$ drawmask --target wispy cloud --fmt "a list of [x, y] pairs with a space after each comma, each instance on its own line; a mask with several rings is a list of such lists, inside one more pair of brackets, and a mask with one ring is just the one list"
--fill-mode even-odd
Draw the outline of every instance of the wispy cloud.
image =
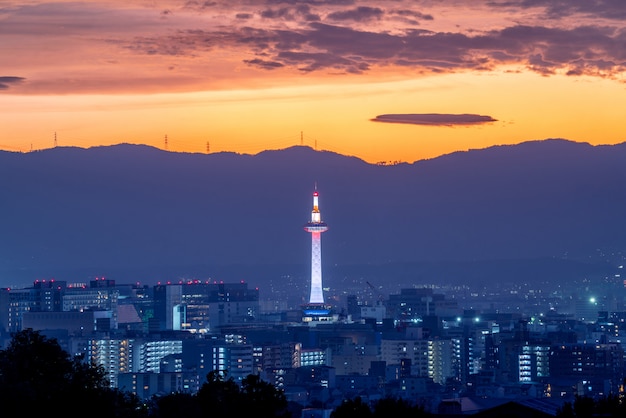
[[370, 120], [377, 122], [411, 124], [419, 125], [438, 126], [474, 125], [496, 122], [497, 120], [490, 116], [471, 114], [450, 114], [429, 113], [425, 114], [387, 114], [379, 115]]

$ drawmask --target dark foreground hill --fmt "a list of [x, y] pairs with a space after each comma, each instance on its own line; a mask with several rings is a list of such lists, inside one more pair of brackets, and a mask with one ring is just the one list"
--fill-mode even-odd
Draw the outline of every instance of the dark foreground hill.
[[599, 146], [554, 139], [456, 153], [415, 163], [383, 166], [369, 164], [356, 158], [300, 147], [249, 155], [229, 153], [205, 154], [173, 153], [149, 147], [127, 144], [86, 149], [62, 147], [31, 153], [0, 152], [0, 285], [51, 277], [72, 280], [85, 276], [112, 275], [120, 280], [173, 280], [186, 275], [236, 276], [248, 281], [267, 275], [306, 271], [310, 258], [310, 238], [301, 226], [310, 218], [312, 190], [317, 183], [322, 215], [330, 228], [322, 237], [324, 267], [344, 274], [360, 274], [378, 269], [404, 277], [438, 276], [447, 270], [481, 266], [477, 275], [489, 280], [488, 273], [498, 277], [497, 266], [509, 266], [510, 274], [532, 265], [567, 276], [583, 260], [601, 261], [597, 268], [603, 272], [607, 258], [596, 258], [600, 253], [613, 255], [626, 247], [626, 144]]

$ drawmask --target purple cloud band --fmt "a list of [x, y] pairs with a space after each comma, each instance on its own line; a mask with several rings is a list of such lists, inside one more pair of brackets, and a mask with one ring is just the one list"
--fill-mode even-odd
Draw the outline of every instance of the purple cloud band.
[[428, 114], [387, 114], [379, 115], [370, 120], [377, 122], [410, 124], [436, 126], [474, 125], [495, 122], [496, 120], [490, 116], [471, 114], [441, 114], [432, 113]]
[[[23, 53], [4, 71], [29, 77], [26, 84], [21, 77], [0, 77], [0, 91], [59, 92], [166, 88], [193, 89], [225, 84], [230, 76], [236, 81], [248, 75], [265, 76], [256, 70], [272, 72], [272, 76], [319, 73], [326, 75], [381, 73], [396, 71], [412, 76], [461, 72], [487, 72], [502, 68], [510, 72], [527, 70], [547, 76], [554, 74], [599, 77], [626, 82], [626, 29], [623, 24], [626, 14], [623, 0], [497, 0], [440, 2], [397, 0], [385, 2], [346, 0], [288, 0], [230, 1], [226, 0], [167, 2], [172, 8], [161, 9], [155, 6], [128, 10], [115, 1], [71, 3], [15, 0], [12, 7], [0, 6], [0, 37], [15, 40], [11, 48]], [[465, 9], [468, 13], [467, 20], [453, 26], [449, 20]], [[494, 19], [472, 21], [471, 16], [485, 16], [493, 12]], [[145, 65], [169, 70], [163, 72], [145, 71]]]
[[609, 76], [626, 71], [626, 56], [622, 47], [626, 39], [626, 32], [601, 27], [548, 28], [536, 26], [515, 26], [471, 36], [459, 33], [438, 33], [422, 30], [411, 30], [402, 35], [370, 32], [316, 22], [311, 24], [307, 31], [291, 32], [285, 31], [267, 32], [258, 38], [250, 36], [247, 40], [259, 53], [287, 66], [297, 67], [304, 72], [327, 69], [349, 73], [362, 73], [377, 65], [395, 65], [427, 72], [451, 72], [459, 70], [491, 70], [499, 65], [522, 64], [534, 71], [546, 75], [562, 70], [571, 75], [582, 75]]

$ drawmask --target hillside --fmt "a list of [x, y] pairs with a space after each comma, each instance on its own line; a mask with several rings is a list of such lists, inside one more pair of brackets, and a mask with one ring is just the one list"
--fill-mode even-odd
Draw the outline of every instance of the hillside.
[[122, 279], [159, 280], [212, 271], [225, 271], [227, 265], [240, 265], [240, 278], [249, 280], [265, 271], [280, 271], [288, 266], [305, 271], [310, 258], [310, 239], [301, 227], [310, 218], [312, 189], [317, 182], [322, 216], [331, 229], [323, 235], [323, 258], [326, 268], [407, 263], [476, 262], [557, 258], [581, 261], [599, 251], [626, 249], [626, 163], [626, 144], [599, 146], [552, 139], [450, 154], [435, 159], [388, 166], [373, 165], [352, 157], [300, 147], [248, 155], [228, 153], [204, 154], [173, 153], [145, 146], [125, 144], [84, 149], [62, 147], [30, 153], [0, 152], [0, 284], [58, 276], [68, 271], [92, 276], [116, 274]]

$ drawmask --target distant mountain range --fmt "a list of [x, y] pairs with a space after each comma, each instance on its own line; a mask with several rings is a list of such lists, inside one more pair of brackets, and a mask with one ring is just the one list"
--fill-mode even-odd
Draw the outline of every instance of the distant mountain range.
[[[428, 277], [449, 281], [473, 275], [492, 280], [508, 268], [510, 277], [525, 270], [521, 266], [542, 266], [523, 277], [572, 272], [602, 271], [611, 264], [607, 257], [595, 257], [601, 253], [619, 255], [626, 246], [626, 143], [609, 146], [596, 146], [559, 139], [549, 139], [445, 155], [434, 159], [391, 165], [368, 164], [360, 159], [301, 146], [249, 155], [230, 153], [198, 154], [176, 153], [145, 146], [127, 144], [88, 148], [61, 147], [30, 153], [0, 152], [0, 285], [55, 277], [72, 282], [101, 274], [124, 280], [156, 281], [196, 275], [254, 280], [268, 274], [306, 273], [310, 259], [310, 237], [302, 228], [311, 216], [312, 192], [317, 184], [322, 216], [330, 228], [322, 237], [323, 265], [342, 274], [392, 273], [409, 280]], [[483, 266], [478, 273], [467, 266]]]

